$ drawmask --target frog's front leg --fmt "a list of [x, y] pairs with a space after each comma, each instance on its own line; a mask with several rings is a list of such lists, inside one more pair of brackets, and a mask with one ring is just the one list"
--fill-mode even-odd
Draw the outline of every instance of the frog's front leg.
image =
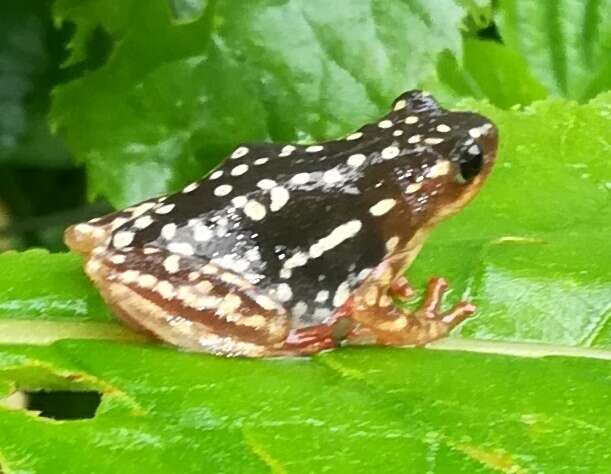
[[103, 297], [115, 313], [131, 326], [153, 335], [163, 341], [188, 349], [233, 356], [240, 355], [254, 357], [268, 355], [272, 348], [281, 346], [287, 337], [289, 324], [286, 309], [270, 296], [262, 293], [245, 279], [200, 257], [174, 254], [156, 247], [133, 248], [123, 251], [112, 250], [104, 247], [93, 251], [87, 258], [86, 272], [100, 290]]
[[428, 282], [423, 301], [420, 307], [414, 311], [407, 311], [399, 309], [393, 305], [391, 296], [404, 295], [411, 295], [411, 289], [402, 275], [389, 284], [390, 269], [381, 268], [380, 272], [388, 275], [366, 281], [355, 294], [351, 304], [351, 317], [357, 324], [346, 338], [346, 344], [419, 345], [423, 345], [446, 335], [457, 325], [474, 312], [475, 308], [472, 304], [462, 301], [445, 313], [440, 310], [443, 295], [449, 287], [443, 278], [433, 278]]

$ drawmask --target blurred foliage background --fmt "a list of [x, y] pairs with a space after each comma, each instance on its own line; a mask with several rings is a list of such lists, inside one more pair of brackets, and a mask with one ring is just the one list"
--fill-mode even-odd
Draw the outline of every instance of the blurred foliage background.
[[[0, 241], [1, 248], [11, 247], [21, 249], [33, 246], [42, 246], [54, 250], [62, 249], [61, 234], [67, 223], [93, 212], [85, 197], [84, 170], [75, 164], [70, 153], [60, 137], [51, 134], [48, 118], [52, 89], [59, 83], [70, 80], [79, 71], [61, 66], [67, 56], [66, 43], [75, 29], [69, 25], [61, 28], [54, 27], [51, 17], [51, 1], [26, 0], [22, 2], [3, 2], [0, 6]], [[109, 206], [101, 204], [100, 208]]]
[[[277, 2], [279, 15], [270, 14], [272, 2], [224, 2], [197, 0], [94, 2], [25, 0], [0, 4], [0, 248], [24, 249], [38, 245], [53, 250], [64, 249], [60, 235], [65, 226], [154, 194], [171, 190], [209, 170], [237, 142], [247, 140], [304, 141], [331, 138], [378, 114], [401, 91], [411, 87], [427, 87], [448, 106], [465, 97], [484, 99], [503, 109], [551, 96], [563, 96], [583, 102], [608, 89], [611, 75], [611, 35], [609, 2], [455, 0], [432, 4], [400, 1], [352, 2], [350, 15], [323, 2]], [[413, 13], [405, 45], [402, 23], [393, 19]], [[361, 22], [363, 28], [350, 30], [350, 21]], [[336, 31], [327, 29], [337, 16]], [[290, 15], [301, 8], [301, 19]]]

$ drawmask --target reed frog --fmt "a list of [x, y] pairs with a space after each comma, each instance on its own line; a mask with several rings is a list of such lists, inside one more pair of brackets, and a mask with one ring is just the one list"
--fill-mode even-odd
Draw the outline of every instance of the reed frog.
[[85, 270], [115, 314], [130, 325], [181, 348], [231, 356], [267, 356], [306, 355], [345, 344], [421, 345], [443, 336], [473, 312], [473, 306], [463, 301], [444, 313], [438, 307], [447, 283], [440, 278], [430, 279], [421, 308], [409, 313], [394, 306], [393, 297], [407, 297], [412, 292], [403, 275], [429, 232], [440, 220], [460, 210], [478, 191], [492, 167], [497, 151], [496, 126], [479, 114], [444, 110], [429, 94], [412, 90], [396, 98], [389, 114], [340, 139], [312, 145], [259, 143], [238, 145], [227, 159], [207, 176], [175, 193], [153, 198], [123, 210], [70, 227], [65, 234], [66, 245], [84, 256]]

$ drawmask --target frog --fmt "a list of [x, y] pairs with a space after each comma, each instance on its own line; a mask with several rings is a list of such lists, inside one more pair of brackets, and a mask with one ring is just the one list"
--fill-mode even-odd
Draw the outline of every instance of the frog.
[[441, 277], [429, 278], [420, 307], [407, 311], [395, 303], [415, 294], [404, 274], [433, 228], [444, 219], [458, 212], [476, 195], [491, 170], [497, 154], [498, 134], [495, 124], [475, 112], [445, 110], [430, 93], [411, 89], [395, 99], [386, 115], [336, 140], [310, 144], [261, 142], [239, 144], [211, 173], [173, 193], [154, 197], [121, 210], [68, 227], [65, 232], [65, 244], [83, 257], [84, 270], [114, 314], [128, 326], [183, 350], [206, 352], [223, 356], [262, 357], [305, 356], [347, 345], [424, 346], [446, 335], [476, 311], [471, 303], [461, 300], [445, 312], [440, 308], [449, 284]]

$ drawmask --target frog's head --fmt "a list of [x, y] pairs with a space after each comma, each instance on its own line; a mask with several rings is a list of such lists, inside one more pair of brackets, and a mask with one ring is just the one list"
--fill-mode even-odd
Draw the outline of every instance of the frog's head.
[[477, 113], [451, 111], [441, 108], [429, 94], [418, 91], [409, 91], [395, 100], [391, 114], [396, 122], [399, 117], [405, 125], [404, 132], [400, 139], [404, 151], [406, 170], [403, 181], [403, 194], [406, 201], [410, 202], [413, 215], [420, 215], [425, 223], [434, 224], [443, 218], [460, 210], [478, 191], [491, 169], [496, 157], [497, 149], [497, 130], [493, 123]]

